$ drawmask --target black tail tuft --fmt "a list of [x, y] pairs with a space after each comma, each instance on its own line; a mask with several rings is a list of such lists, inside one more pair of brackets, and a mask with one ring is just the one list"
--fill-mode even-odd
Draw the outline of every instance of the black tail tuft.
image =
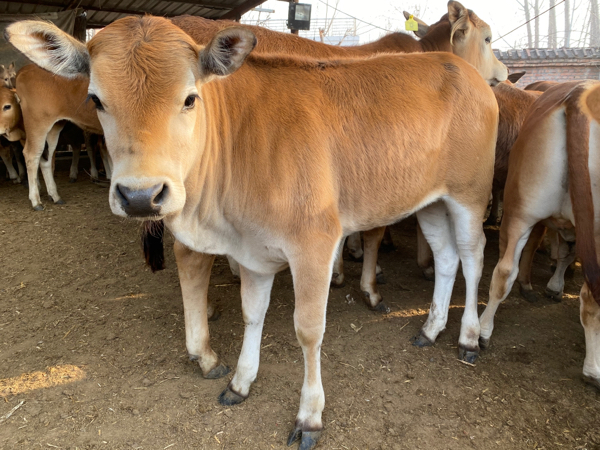
[[164, 245], [163, 241], [164, 229], [164, 223], [161, 219], [160, 221], [144, 221], [142, 225], [142, 232], [141, 239], [144, 256], [147, 264], [153, 272], [159, 271], [165, 269], [164, 258]]

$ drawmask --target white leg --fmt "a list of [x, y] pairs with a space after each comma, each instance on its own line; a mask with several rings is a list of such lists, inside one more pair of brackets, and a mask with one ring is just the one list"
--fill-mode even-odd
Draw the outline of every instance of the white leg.
[[102, 139], [100, 137], [99, 142], [100, 152], [103, 163], [105, 168], [106, 176], [107, 180], [111, 180], [112, 176], [112, 160]]
[[459, 257], [455, 240], [455, 235], [451, 221], [449, 220], [447, 207], [441, 200], [417, 212], [417, 216], [422, 232], [433, 252], [435, 268], [435, 281], [433, 299], [427, 320], [423, 326], [420, 335], [414, 340], [414, 345], [421, 346], [432, 345], [438, 335], [446, 326], [449, 305], [452, 291], [458, 267]]
[[575, 259], [576, 255], [574, 242], [568, 242], [565, 240], [557, 233], [559, 237], [558, 239], [557, 258], [557, 264], [555, 272], [549, 281], [546, 288], [546, 294], [557, 302], [562, 300], [564, 288], [564, 279], [566, 270]]
[[585, 282], [580, 293], [580, 319], [584, 330], [586, 345], [586, 354], [584, 362], [583, 371], [584, 379], [598, 388], [600, 388], [600, 307], [594, 299], [586, 283]]
[[4, 163], [8, 174], [10, 179], [15, 183], [19, 183], [20, 181], [19, 176], [13, 165], [12, 160], [12, 156], [11, 152], [10, 147], [0, 147], [0, 157]]
[[226, 255], [229, 265], [231, 271], [234, 276], [235, 277], [240, 278], [240, 267], [238, 263], [238, 262], [228, 255]]
[[468, 209], [454, 200], [448, 200], [447, 205], [453, 221], [457, 248], [461, 263], [466, 285], [465, 307], [461, 322], [461, 328], [459, 340], [459, 358], [471, 363], [475, 361], [479, 353], [479, 347], [478, 343], [480, 331], [477, 308], [478, 298], [478, 287], [483, 268], [484, 250], [486, 239], [483, 231], [482, 218], [477, 212]]
[[220, 395], [219, 400], [221, 404], [230, 405], [239, 403], [248, 397], [251, 385], [256, 378], [259, 366], [261, 338], [265, 315], [268, 308], [274, 274], [258, 274], [240, 265], [241, 287], [242, 305], [245, 328], [243, 343], [235, 374], [226, 390]]
[[494, 270], [490, 286], [488, 303], [484, 311], [480, 317], [480, 347], [485, 348], [489, 345], [489, 341], [494, 327], [493, 319], [499, 305], [508, 295], [518, 274], [519, 260], [524, 247], [537, 220], [531, 219], [533, 223], [529, 223], [523, 219], [510, 217], [505, 211], [502, 222], [500, 232], [500, 259]]
[[42, 156], [40, 160], [40, 166], [44, 179], [48, 194], [51, 196], [54, 203], [60, 204], [64, 203], [58, 194], [56, 184], [54, 178], [53, 158], [60, 134], [61, 131], [64, 125], [55, 124], [48, 134], [46, 139], [48, 146], [47, 159]]
[[81, 147], [76, 145], [74, 149], [69, 143], [68, 147], [71, 152], [72, 150], [72, 163], [70, 169], [70, 175], [69, 173], [70, 182], [77, 182], [78, 170], [79, 161], [80, 159]]
[[194, 252], [177, 241], [176, 240], [174, 248], [183, 300], [185, 321], [186, 345], [190, 359], [198, 362], [205, 378], [218, 378], [225, 375], [230, 371], [227, 367], [220, 363], [219, 358], [210, 346], [208, 322], [209, 314], [208, 291], [211, 270], [215, 256]]

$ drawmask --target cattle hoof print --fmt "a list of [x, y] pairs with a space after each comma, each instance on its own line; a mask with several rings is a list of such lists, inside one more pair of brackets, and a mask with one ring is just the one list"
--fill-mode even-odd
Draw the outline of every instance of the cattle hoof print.
[[471, 350], [467, 349], [463, 347], [459, 346], [459, 354], [458, 356], [459, 360], [466, 362], [470, 364], [474, 364], [478, 357], [479, 353], [479, 349]]
[[219, 403], [224, 406], [230, 406], [242, 403], [246, 398], [238, 394], [231, 390], [229, 386], [219, 395], [218, 399]]
[[383, 273], [380, 273], [376, 275], [376, 282], [381, 285], [386, 284], [386, 279]]
[[536, 294], [533, 290], [529, 289], [526, 289], [521, 286], [519, 288], [520, 294], [525, 300], [531, 303], [535, 303], [539, 300]]
[[421, 347], [433, 346], [434, 342], [432, 341], [424, 335], [422, 331], [416, 336], [415, 336], [411, 339], [412, 341], [412, 345], [417, 347]]
[[304, 431], [304, 433], [301, 429], [295, 428], [290, 434], [288, 438], [287, 445], [288, 447], [292, 445], [297, 441], [300, 440], [299, 450], [309, 450], [315, 447], [319, 438], [321, 434], [321, 431]]
[[490, 348], [490, 338], [486, 338], [480, 337], [479, 340], [479, 345], [480, 349], [485, 350]]
[[[214, 368], [205, 375], [204, 378], [209, 379], [216, 379], [221, 378], [226, 375], [230, 372], [230, 368], [226, 365], [220, 364], [220, 365]], [[224, 392], [220, 395], [223, 396]]]
[[545, 295], [552, 300], [557, 303], [562, 301], [563, 296], [563, 292], [559, 292], [546, 288], [545, 291]]

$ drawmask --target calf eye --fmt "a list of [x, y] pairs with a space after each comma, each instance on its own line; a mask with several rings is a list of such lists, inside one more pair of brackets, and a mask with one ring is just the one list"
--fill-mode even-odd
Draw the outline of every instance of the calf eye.
[[91, 99], [95, 105], [96, 109], [103, 112], [104, 108], [101, 101], [100, 100], [95, 94], [89, 94], [87, 99]]
[[192, 109], [194, 107], [197, 96], [197, 95], [193, 94], [195, 95], [189, 95], [185, 100], [183, 109], [186, 110]]
[[491, 43], [491, 37], [487, 37], [485, 40], [486, 43], [489, 44]]
[[9, 104], [3, 106], [3, 111], [7, 111], [11, 109], [12, 106]]

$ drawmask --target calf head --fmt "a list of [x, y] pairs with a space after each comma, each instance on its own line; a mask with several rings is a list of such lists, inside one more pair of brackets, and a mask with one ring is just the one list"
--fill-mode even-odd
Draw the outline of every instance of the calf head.
[[448, 17], [451, 27], [450, 41], [453, 46], [453, 53], [461, 57], [474, 66], [488, 83], [492, 86], [507, 79], [508, 71], [505, 65], [496, 58], [491, 47], [492, 35], [489, 25], [480, 19], [473, 11], [466, 9], [463, 5], [456, 1], [450, 1], [448, 4]]
[[21, 119], [21, 109], [15, 91], [4, 86], [0, 86], [0, 134], [8, 135], [19, 123]]
[[10, 89], [14, 89], [16, 86], [16, 73], [14, 61], [10, 64], [7, 69], [4, 65], [0, 65], [0, 78], [4, 86]]
[[66, 77], [89, 76], [89, 100], [95, 104], [114, 166], [109, 198], [111, 209], [117, 215], [147, 219], [158, 219], [179, 213], [186, 202], [185, 180], [201, 177], [201, 162], [205, 149], [208, 117], [202, 95], [202, 86], [215, 79], [228, 76], [239, 68], [256, 43], [256, 37], [249, 31], [233, 27], [219, 32], [205, 48], [200, 47], [186, 33], [162, 17], [126, 17], [106, 27], [85, 45], [48, 23], [27, 21], [13, 23], [6, 30], [7, 39], [33, 61], [47, 70]]

